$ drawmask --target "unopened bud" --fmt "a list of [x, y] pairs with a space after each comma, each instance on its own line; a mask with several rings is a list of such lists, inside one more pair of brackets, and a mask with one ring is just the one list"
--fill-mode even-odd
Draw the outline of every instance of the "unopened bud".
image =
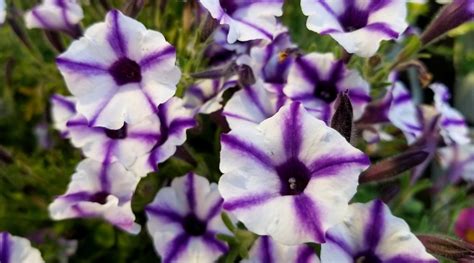
[[463, 241], [454, 239], [446, 236], [436, 235], [421, 234], [417, 235], [418, 239], [423, 243], [429, 253], [449, 259], [458, 262], [466, 263], [469, 262], [474, 262], [474, 245], [468, 243]]
[[336, 103], [336, 110], [332, 118], [331, 123], [331, 127], [336, 130], [350, 143], [352, 133], [353, 115], [353, 110], [351, 102], [348, 96], [347, 92], [341, 92], [338, 96]]
[[454, 0], [453, 2], [443, 7], [439, 13], [431, 23], [426, 29], [421, 36], [421, 41], [423, 45], [427, 45], [431, 43], [452, 29], [453, 29], [466, 22], [471, 21], [474, 17], [474, 0]]
[[385, 159], [371, 166], [365, 171], [361, 175], [359, 178], [359, 183], [366, 183], [370, 182], [383, 181], [395, 178], [398, 175], [424, 162], [428, 158], [429, 154], [428, 152], [421, 150], [409, 150], [399, 155]]
[[137, 17], [140, 12], [143, 8], [145, 3], [145, 0], [129, 0], [127, 1], [126, 1], [122, 9], [124, 14], [128, 16], [133, 18]]
[[256, 83], [256, 79], [252, 69], [250, 66], [246, 65], [241, 65], [238, 69], [239, 82], [243, 87], [250, 86]]

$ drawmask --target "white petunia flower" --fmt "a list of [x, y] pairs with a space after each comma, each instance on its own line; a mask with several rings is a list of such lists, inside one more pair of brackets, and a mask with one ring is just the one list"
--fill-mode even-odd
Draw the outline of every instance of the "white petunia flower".
[[164, 263], [175, 262], [213, 262], [221, 255], [227, 252], [228, 248], [226, 244], [216, 238], [216, 234], [222, 234], [231, 235], [231, 233], [224, 224], [221, 218], [223, 200], [219, 194], [216, 183], [211, 183], [205, 178], [189, 172], [186, 176], [175, 178], [172, 182], [171, 187], [165, 187], [160, 189], [152, 203], [146, 207], [146, 212], [148, 220], [147, 225], [148, 232], [152, 236], [155, 248]]
[[282, 15], [283, 0], [200, 0], [200, 2], [220, 24], [228, 25], [229, 29], [229, 33], [226, 40], [230, 43], [233, 43], [237, 41], [246, 41], [258, 39], [273, 39], [274, 33], [277, 27], [277, 22], [275, 17]]
[[339, 0], [301, 0], [301, 5], [303, 13], [308, 16], [307, 25], [308, 29], [323, 35], [329, 35], [334, 39], [349, 53], [354, 53], [363, 57], [370, 57], [376, 53], [382, 40], [392, 40], [396, 39], [404, 32], [408, 25], [406, 21], [407, 11], [406, 0], [355, 0], [351, 1]]
[[330, 128], [323, 122], [313, 117], [297, 101], [283, 107], [272, 117], [262, 122], [257, 126], [242, 126], [221, 137], [221, 156], [220, 169], [223, 174], [219, 182], [219, 190], [224, 199], [224, 208], [232, 213], [251, 231], [260, 235], [269, 235], [277, 242], [287, 245], [295, 245], [307, 242], [324, 243], [326, 230], [342, 220], [348, 206], [348, 202], [356, 192], [359, 174], [370, 165], [367, 156], [351, 145], [337, 131]]
[[0, 263], [44, 263], [39, 250], [32, 247], [30, 242], [28, 239], [11, 235], [7, 232], [0, 232]]
[[105, 22], [94, 24], [86, 30], [85, 36], [73, 42], [66, 52], [60, 55], [57, 59], [58, 66], [70, 91], [77, 99], [76, 110], [85, 117], [92, 126], [98, 126], [110, 129], [120, 129], [125, 123], [134, 124], [155, 113], [158, 106], [173, 96], [176, 90], [176, 85], [180, 78], [180, 70], [175, 66], [176, 56], [175, 49], [167, 42], [162, 34], [156, 31], [148, 30], [139, 22], [122, 14], [119, 10], [112, 10], [107, 14]]
[[60, 30], [71, 34], [76, 37], [80, 35], [80, 31], [78, 24], [83, 18], [83, 11], [77, 0], [43, 0], [42, 3], [25, 13], [25, 20], [27, 28], [40, 28], [48, 30]]
[[327, 236], [327, 242], [321, 245], [321, 262], [353, 263], [358, 262], [395, 263], [433, 263], [438, 262], [434, 257], [427, 253], [422, 243], [410, 232], [410, 228], [405, 221], [392, 215], [388, 207], [380, 199], [366, 204], [357, 203], [350, 205], [346, 218], [343, 222], [329, 229]]
[[308, 111], [327, 123], [329, 123], [335, 111], [335, 105], [336, 99], [339, 93], [347, 91], [352, 104], [354, 120], [357, 120], [362, 114], [365, 107], [371, 98], [369, 94], [369, 85], [360, 75], [357, 71], [347, 69], [343, 61], [334, 59], [333, 54], [328, 53], [324, 54], [316, 53], [311, 53], [307, 55], [298, 57], [290, 68], [287, 85], [283, 89], [283, 93], [294, 101], [300, 101]]
[[140, 179], [132, 173], [128, 171], [119, 163], [105, 164], [89, 159], [85, 159], [78, 165], [65, 194], [58, 197], [50, 204], [49, 208], [50, 216], [55, 220], [61, 220], [71, 218], [81, 218], [98, 217], [102, 218], [121, 229], [133, 234], [139, 234], [141, 227], [134, 222], [135, 218], [131, 206], [131, 200], [136, 187]]

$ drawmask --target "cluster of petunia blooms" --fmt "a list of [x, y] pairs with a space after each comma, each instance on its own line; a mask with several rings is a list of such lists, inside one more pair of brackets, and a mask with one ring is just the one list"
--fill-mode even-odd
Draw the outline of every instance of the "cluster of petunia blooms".
[[[131, 201], [140, 179], [157, 170], [158, 165], [171, 157], [186, 140], [186, 132], [197, 125], [197, 114], [222, 114], [231, 130], [221, 136], [220, 170], [223, 174], [217, 184], [192, 172], [174, 179], [170, 185], [159, 190], [153, 201], [145, 209], [148, 220], [146, 227], [163, 262], [213, 262], [228, 251], [228, 244], [216, 236], [235, 234], [220, 214], [227, 213], [232, 225], [240, 222], [250, 231], [258, 235], [243, 262], [437, 262], [413, 233], [405, 221], [392, 215], [388, 206], [379, 200], [349, 204], [357, 189], [361, 173], [371, 165], [368, 156], [352, 145], [341, 123], [358, 124], [363, 131], [363, 138], [370, 144], [393, 139], [382, 129], [391, 124], [402, 131], [409, 145], [421, 146], [430, 156], [414, 170], [416, 179], [435, 155], [440, 144], [447, 146], [439, 151], [444, 165], [452, 174], [450, 178], [471, 180], [474, 155], [463, 116], [449, 105], [450, 94], [443, 84], [431, 84], [434, 95], [434, 105], [418, 105], [394, 72], [387, 81], [391, 83], [380, 98], [372, 99], [369, 84], [358, 72], [330, 53], [303, 53], [291, 40], [285, 27], [275, 18], [282, 15], [283, 0], [238, 1], [234, 0], [200, 0], [201, 5], [219, 24], [205, 53], [211, 70], [200, 80], [186, 88], [183, 98], [174, 97], [181, 74], [176, 64], [176, 51], [160, 32], [147, 29], [144, 25], [116, 10], [108, 11], [104, 21], [92, 25], [55, 60], [72, 96], [52, 95], [51, 102], [55, 128], [76, 147], [81, 149], [85, 159], [79, 163], [65, 193], [54, 200], [49, 207], [51, 218], [56, 219], [100, 217], [126, 232], [136, 234], [141, 231], [131, 207]], [[397, 40], [407, 29], [405, 0], [378, 1], [302, 0], [301, 7], [306, 16], [308, 29], [333, 38], [350, 54], [369, 57], [376, 53], [382, 40]], [[81, 7], [74, 1], [46, 1], [25, 15], [29, 26], [63, 31], [72, 35], [81, 34], [77, 24], [83, 16]], [[0, 239], [0, 262], [42, 262], [38, 254], [25, 240], [3, 233]], [[321, 244], [320, 258], [311, 244]], [[233, 93], [229, 100], [223, 95], [231, 89]], [[24, 261], [11, 259], [18, 254]]]

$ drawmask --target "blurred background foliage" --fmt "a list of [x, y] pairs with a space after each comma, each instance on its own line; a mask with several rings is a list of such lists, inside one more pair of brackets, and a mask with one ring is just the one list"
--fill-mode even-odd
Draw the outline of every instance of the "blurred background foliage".
[[[47, 207], [54, 197], [64, 192], [76, 165], [81, 159], [80, 151], [74, 148], [56, 132], [52, 130], [48, 98], [53, 93], [69, 94], [54, 62], [57, 52], [49, 43], [41, 30], [25, 30], [21, 15], [22, 11], [29, 9], [36, 3], [30, 0], [7, 0], [7, 6], [17, 11], [10, 13], [11, 18], [18, 27], [16, 35], [9, 23], [0, 26], [0, 230], [29, 238], [41, 251], [46, 262], [158, 262], [150, 239], [145, 229], [137, 236], [128, 235], [99, 220], [69, 220], [54, 222], [48, 218]], [[473, 204], [472, 187], [465, 185], [449, 185], [441, 192], [433, 193], [431, 179], [440, 173], [435, 164], [416, 185], [410, 185], [407, 174], [395, 182], [362, 186], [354, 200], [364, 202], [376, 198], [391, 198], [390, 204], [395, 214], [405, 219], [416, 233], [426, 232], [452, 235], [452, 224], [460, 209]], [[168, 41], [177, 48], [178, 62], [183, 72], [183, 78], [179, 86], [178, 95], [193, 81], [189, 73], [204, 70], [205, 64], [202, 52], [207, 42], [202, 39], [202, 21], [195, 15], [196, 3], [191, 1], [148, 0], [138, 19], [148, 27], [162, 32]], [[133, 201], [138, 223], [144, 225], [146, 221], [143, 211], [144, 206], [150, 202], [160, 187], [169, 183], [172, 178], [194, 170], [216, 182], [220, 175], [218, 168], [219, 136], [225, 129], [219, 116], [199, 116], [199, 126], [188, 133], [189, 140], [184, 146], [196, 161], [189, 163], [175, 157], [161, 165], [158, 174], [152, 174], [141, 181]], [[421, 59], [432, 74], [434, 80], [442, 82], [451, 87], [455, 98], [452, 102], [468, 117], [471, 127], [474, 122], [474, 25], [468, 24], [451, 32], [448, 37], [423, 52]], [[306, 19], [301, 12], [298, 0], [286, 1], [283, 23], [289, 27], [292, 38], [305, 51], [340, 52], [338, 45], [328, 37], [321, 37], [305, 28]], [[424, 29], [441, 5], [431, 3], [423, 6], [410, 5], [410, 23]], [[100, 0], [82, 1], [86, 18], [81, 22], [84, 28], [97, 21], [102, 21], [106, 11]], [[399, 139], [381, 144], [377, 150], [367, 149], [375, 161], [402, 151], [406, 145], [399, 133]], [[432, 96], [429, 91], [422, 89], [415, 72], [409, 71], [403, 77], [419, 102], [431, 102]], [[382, 62], [392, 60], [397, 50], [392, 43], [387, 43], [381, 48], [388, 55], [381, 57]], [[351, 66], [362, 68], [368, 63], [361, 58], [352, 58]], [[107, 1], [112, 7], [121, 8], [125, 1]], [[69, 37], [63, 36], [64, 47], [72, 41]], [[23, 40], [17, 37], [23, 33]]]

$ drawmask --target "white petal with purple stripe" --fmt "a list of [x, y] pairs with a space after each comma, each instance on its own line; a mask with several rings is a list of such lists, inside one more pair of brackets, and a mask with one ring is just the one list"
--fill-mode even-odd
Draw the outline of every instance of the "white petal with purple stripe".
[[44, 263], [39, 250], [32, 247], [30, 242], [28, 239], [11, 235], [7, 232], [0, 232], [0, 263]]
[[183, 98], [184, 102], [184, 106], [193, 110], [199, 113], [205, 114], [209, 114], [219, 110], [224, 106], [222, 105], [223, 99], [223, 95], [225, 91], [229, 88], [234, 87], [237, 83], [236, 78], [232, 78], [228, 80], [218, 79], [207, 79], [193, 84], [187, 88], [185, 94]]
[[152, 146], [151, 151], [146, 154], [139, 157], [135, 163], [130, 167], [138, 176], [145, 176], [150, 172], [158, 170], [157, 165], [165, 161], [175, 153], [178, 146], [183, 144], [186, 140], [186, 131], [196, 125], [195, 112], [184, 107], [183, 99], [174, 97], [165, 103], [160, 105], [157, 112], [160, 127], [158, 139]]
[[410, 263], [414, 262], [423, 263], [433, 263], [438, 262], [434, 257], [427, 253], [422, 243], [410, 232], [410, 228], [405, 221], [392, 215], [388, 207], [381, 200], [376, 200], [366, 204], [357, 203], [350, 205], [345, 221], [330, 229], [327, 234], [327, 242], [321, 245], [321, 262], [335, 262], [342, 263], [365, 262], [404, 263]]
[[327, 229], [343, 219], [349, 201], [356, 192], [359, 174], [369, 166], [369, 160], [362, 152], [352, 146], [336, 131], [328, 127], [321, 121], [313, 117], [298, 103], [294, 102], [281, 108], [275, 115], [256, 126], [245, 126], [233, 130], [228, 134], [223, 135], [221, 139], [222, 144], [220, 170], [224, 173], [219, 182], [219, 190], [225, 201], [224, 208], [230, 211], [251, 231], [261, 235], [270, 235], [275, 241], [288, 245], [295, 245], [307, 242], [324, 242], [324, 235]]
[[200, 2], [220, 24], [224, 24], [229, 26], [229, 33], [226, 40], [230, 43], [233, 43], [237, 41], [247, 41], [257, 39], [273, 39], [273, 34], [276, 30], [277, 26], [276, 16], [281, 16], [283, 12], [282, 10], [283, 0], [200, 0]]
[[241, 261], [241, 263], [320, 263], [319, 258], [318, 258], [314, 249], [306, 245], [287, 246], [278, 243], [274, 241], [271, 237], [267, 236], [262, 236], [257, 239], [253, 245], [249, 253], [249, 258]]
[[53, 121], [54, 128], [60, 132], [63, 137], [67, 138], [69, 137], [67, 129], [67, 122], [76, 114], [75, 105], [75, 101], [74, 97], [68, 96], [64, 96], [57, 94], [55, 94], [50, 97], [51, 109], [51, 113]]
[[459, 111], [454, 108], [450, 106], [449, 101], [451, 96], [446, 86], [439, 83], [435, 83], [429, 86], [435, 94], [434, 98], [436, 110], [441, 114], [440, 124], [441, 134], [447, 144], [467, 144], [470, 142], [468, 126], [463, 116]]
[[131, 208], [131, 200], [136, 187], [139, 181], [138, 177], [128, 171], [119, 163], [105, 164], [89, 159], [85, 159], [78, 165], [65, 194], [58, 197], [50, 204], [49, 208], [50, 216], [55, 220], [59, 220], [71, 218], [79, 218], [98, 217], [102, 218], [121, 229], [130, 233], [135, 234], [140, 232], [141, 227], [134, 222], [135, 218]]
[[363, 57], [370, 57], [376, 53], [382, 40], [388, 40], [397, 39], [404, 32], [408, 25], [406, 21], [407, 11], [406, 0], [301, 0], [301, 5], [303, 13], [308, 16], [307, 25], [308, 29], [323, 35], [329, 35], [337, 41], [347, 52], [356, 54]]
[[460, 177], [470, 182], [474, 182], [474, 145], [470, 144], [465, 145], [455, 145], [439, 149], [438, 152], [439, 159], [442, 166], [445, 170], [447, 174], [446, 174], [452, 182], [457, 182]]
[[370, 100], [369, 91], [369, 84], [361, 77], [357, 71], [347, 69], [343, 62], [334, 58], [333, 54], [328, 53], [324, 54], [316, 53], [311, 53], [307, 55], [298, 57], [290, 68], [287, 85], [283, 89], [284, 94], [293, 100], [302, 102], [306, 109], [312, 113], [318, 118], [329, 123], [334, 112], [334, 104], [339, 93], [347, 91], [353, 107], [354, 120], [357, 120], [362, 114], [365, 107]]
[[217, 258], [228, 250], [227, 245], [216, 238], [216, 234], [222, 234], [231, 235], [230, 231], [226, 228], [221, 218], [222, 206], [223, 201], [219, 194], [216, 183], [209, 183], [206, 178], [197, 175], [192, 172], [182, 177], [176, 178], [172, 181], [171, 187], [164, 187], [157, 194], [153, 202], [146, 207], [146, 212], [148, 220], [147, 225], [148, 232], [152, 236], [157, 253], [161, 256], [162, 262], [166, 263], [171, 262], [214, 262]]
[[91, 125], [105, 127], [111, 129], [120, 129], [124, 123], [134, 124], [155, 113], [158, 106], [172, 97], [176, 90], [176, 85], [180, 78], [180, 70], [175, 66], [176, 56], [175, 49], [167, 42], [162, 34], [156, 31], [148, 30], [139, 22], [122, 14], [119, 10], [112, 10], [107, 14], [105, 22], [95, 24], [86, 30], [85, 36], [73, 42], [65, 53], [61, 54], [57, 59], [57, 63], [69, 89], [73, 95], [77, 97], [77, 111], [86, 117]]
[[32, 9], [25, 13], [25, 20], [27, 28], [40, 28], [50, 30], [60, 30], [67, 31], [72, 33], [76, 30], [75, 27], [82, 19], [84, 15], [81, 7], [76, 0], [43, 0], [43, 2]]
[[231, 129], [234, 129], [251, 125], [254, 126], [266, 119], [272, 116], [288, 101], [287, 98], [278, 94], [270, 92], [266, 90], [263, 83], [259, 80], [253, 85], [244, 87], [233, 95], [224, 108], [223, 114], [225, 117]]

